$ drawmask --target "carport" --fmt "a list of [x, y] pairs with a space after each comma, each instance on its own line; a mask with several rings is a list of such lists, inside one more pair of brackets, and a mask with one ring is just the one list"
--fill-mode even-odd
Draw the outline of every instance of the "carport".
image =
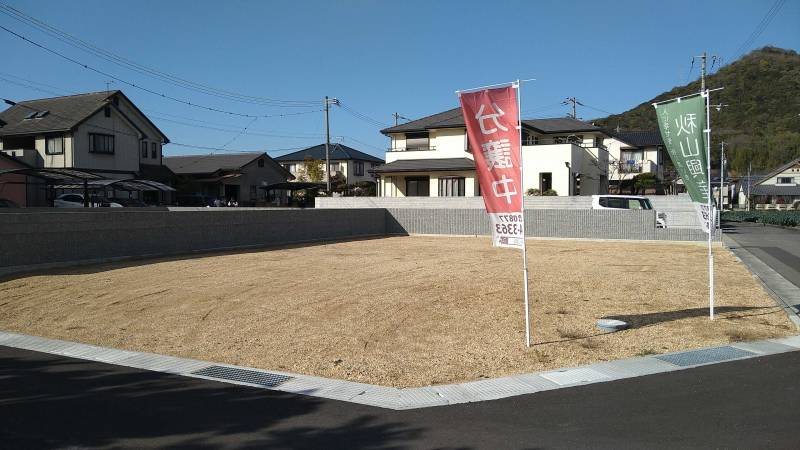
[[62, 168], [18, 168], [14, 169], [0, 169], [0, 177], [6, 174], [15, 174], [29, 176], [45, 180], [48, 191], [56, 189], [71, 189], [83, 191], [84, 207], [89, 207], [90, 192], [105, 191], [110, 188], [116, 190], [132, 192], [154, 191], [163, 192], [175, 192], [174, 188], [162, 183], [150, 180], [126, 179], [109, 179], [87, 171]]

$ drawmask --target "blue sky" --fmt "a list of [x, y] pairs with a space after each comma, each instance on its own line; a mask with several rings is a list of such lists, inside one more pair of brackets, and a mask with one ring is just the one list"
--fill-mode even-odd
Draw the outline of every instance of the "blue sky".
[[[175, 143], [237, 150], [266, 150], [273, 155], [324, 142], [323, 96], [338, 97], [349, 110], [333, 107], [330, 126], [335, 140], [381, 157], [388, 142], [374, 122], [393, 123], [392, 112], [414, 119], [457, 106], [455, 90], [517, 79], [536, 78], [523, 86], [522, 109], [525, 117], [561, 117], [568, 109], [558, 103], [571, 95], [592, 108], [578, 108], [579, 117], [590, 119], [624, 111], [700, 74], [696, 65], [690, 75], [690, 58], [706, 50], [730, 62], [773, 5], [773, 0], [683, 1], [399, 1], [126, 1], [2, 1], [24, 13], [83, 40], [135, 62], [198, 83], [250, 96], [305, 102], [286, 107], [232, 101], [181, 88], [116, 65], [68, 45], [5, 14], [0, 14], [0, 25], [74, 59], [125, 80], [186, 101], [245, 115], [268, 115], [309, 112], [292, 116], [254, 119], [198, 109], [114, 82], [110, 88], [123, 90]], [[0, 30], [0, 97], [18, 100], [65, 94], [105, 90], [109, 78], [72, 64]], [[789, 0], [747, 50], [767, 45], [800, 49], [800, 2]], [[171, 145], [164, 148], [165, 155], [207, 153], [211, 150]], [[351, 111], [370, 117], [373, 121], [356, 118]], [[245, 135], [238, 132], [250, 124]]]

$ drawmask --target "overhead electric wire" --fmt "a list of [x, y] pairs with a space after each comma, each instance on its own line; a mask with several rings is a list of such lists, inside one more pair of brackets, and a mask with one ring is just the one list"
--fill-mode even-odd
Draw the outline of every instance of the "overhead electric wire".
[[[287, 148], [264, 150], [251, 150], [233, 149], [217, 147], [194, 145], [182, 143], [174, 142], [170, 142], [169, 145], [174, 145], [182, 147], [208, 150], [229, 152], [248, 153], [277, 152], [282, 151], [301, 150], [307, 147], [299, 147]], [[175, 156], [181, 156], [180, 154]]]
[[[236, 116], [253, 118], [260, 117], [258, 118], [281, 117], [292, 113], [271, 115], [259, 115], [240, 113], [198, 104], [162, 93], [139, 85], [116, 76], [79, 61], [31, 40], [9, 29], [4, 26], [0, 25], [0, 29], [50, 53], [79, 66], [132, 87], [166, 99], [197, 108], [210, 111]], [[307, 112], [295, 113], [296, 114], [304, 114], [316, 111], [305, 111]]]
[[753, 31], [748, 37], [737, 49], [733, 54], [734, 56], [731, 61], [738, 59], [741, 55], [748, 50], [768, 26], [783, 6], [786, 0], [777, 0], [768, 11]]
[[35, 28], [64, 43], [124, 68], [149, 76], [185, 89], [228, 100], [260, 105], [280, 107], [306, 107], [318, 104], [318, 101], [306, 100], [295, 100], [277, 99], [243, 94], [232, 91], [216, 88], [176, 76], [155, 68], [141, 64], [92, 44], [20, 11], [7, 4], [0, 3], [0, 12], [18, 21]]
[[[212, 126], [188, 123], [155, 115], [149, 115], [148, 117], [157, 119], [163, 121], [185, 126], [216, 131], [232, 133], [240, 133], [243, 131], [238, 129], [224, 128]], [[319, 139], [324, 136], [323, 134], [313, 135], [303, 135], [281, 134], [277, 134], [262, 132], [258, 130], [250, 130], [248, 126], [248, 130], [241, 134], [253, 136], [269, 137], [295, 139]]]
[[[17, 80], [20, 82], [25, 83], [32, 85], [44, 86], [45, 88], [52, 89], [71, 95], [79, 93], [61, 87], [55, 86], [49, 84], [36, 81], [16, 75], [4, 72], [0, 72], [0, 76], [7, 77]], [[54, 95], [65, 95], [61, 93], [57, 93], [50, 92]]]
[[57, 96], [62, 94], [46, 89], [41, 88], [28, 84], [11, 80], [4, 77], [0, 74], [0, 81], [1, 81], [21, 87], [23, 87], [28, 89], [46, 93]]
[[380, 127], [388, 127], [391, 126], [387, 123], [382, 122], [367, 115], [357, 111], [345, 104], [340, 101], [337, 104], [344, 110], [353, 116], [373, 125]]

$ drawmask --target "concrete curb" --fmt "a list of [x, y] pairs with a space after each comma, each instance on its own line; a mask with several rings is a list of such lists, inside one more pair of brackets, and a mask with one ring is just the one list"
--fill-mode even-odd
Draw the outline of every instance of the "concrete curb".
[[800, 289], [739, 244], [734, 237], [728, 235], [724, 235], [724, 242], [729, 251], [740, 261], [746, 266], [751, 273], [762, 285], [778, 306], [782, 307], [790, 320], [792, 321], [798, 330], [800, 330]]
[[[800, 350], [800, 335], [770, 340], [738, 343], [722, 346], [626, 359], [570, 368], [481, 380], [458, 384], [438, 385], [414, 388], [396, 388], [282, 372], [264, 370], [149, 353], [129, 351], [0, 331], [0, 346], [4, 346], [153, 371], [267, 389], [296, 394], [331, 399], [396, 410], [403, 410], [491, 400], [551, 390], [680, 370], [711, 364]], [[209, 374], [209, 369], [215, 369], [219, 372], [235, 372], [241, 376], [222, 378], [197, 373]], [[258, 380], [280, 380], [275, 382]]]

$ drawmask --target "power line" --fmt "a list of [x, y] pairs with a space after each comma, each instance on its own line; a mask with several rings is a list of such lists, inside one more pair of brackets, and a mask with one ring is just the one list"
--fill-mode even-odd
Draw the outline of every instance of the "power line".
[[33, 90], [53, 95], [62, 95], [50, 90], [41, 88], [28, 84], [11, 80], [0, 76], [0, 81], [3, 81], [7, 83]]
[[218, 147], [205, 146], [195, 145], [175, 142], [171, 142], [166, 145], [173, 145], [181, 147], [200, 149], [207, 150], [228, 152], [245, 153], [264, 153], [284, 151], [299, 150], [307, 148], [308, 147], [300, 147], [286, 148], [266, 150], [251, 150], [233, 149]]
[[251, 120], [241, 131], [234, 136], [222, 146], [222, 148], [226, 148], [232, 143], [237, 140], [240, 136], [246, 132], [250, 125], [254, 123], [259, 119], [256, 117]]
[[[163, 117], [156, 115], [149, 115], [148, 117], [154, 118], [163, 121], [185, 126], [202, 129], [231, 133], [240, 133], [241, 130], [189, 123]], [[319, 139], [323, 134], [311, 135], [274, 134], [274, 133], [261, 132], [260, 130], [251, 130], [248, 126], [248, 130], [242, 134], [254, 136], [296, 139]]]
[[786, 0], [776, 0], [776, 1], [769, 10], [746, 40], [740, 45], [734, 53], [735, 56], [730, 60], [733, 61], [741, 57], [760, 36], [774, 18], [785, 3]]
[[365, 114], [359, 112], [344, 104], [340, 100], [338, 105], [344, 110], [353, 116], [373, 125], [383, 128], [386, 127], [391, 126], [388, 124], [373, 118]]
[[37, 29], [62, 42], [109, 62], [128, 69], [186, 89], [228, 100], [254, 104], [282, 107], [304, 107], [314, 105], [316, 101], [298, 100], [287, 100], [247, 95], [212, 87], [201, 83], [194, 82], [136, 62], [92, 44], [22, 12], [6, 4], [0, 3], [0, 12], [20, 22]]
[[197, 108], [210, 111], [236, 116], [253, 118], [258, 117], [262, 118], [283, 116], [290, 114], [278, 115], [257, 115], [240, 113], [221, 109], [202, 105], [168, 95], [136, 84], [83, 63], [61, 53], [29, 39], [1, 25], [1, 29], [31, 44], [72, 63], [132, 87], [169, 100]]

